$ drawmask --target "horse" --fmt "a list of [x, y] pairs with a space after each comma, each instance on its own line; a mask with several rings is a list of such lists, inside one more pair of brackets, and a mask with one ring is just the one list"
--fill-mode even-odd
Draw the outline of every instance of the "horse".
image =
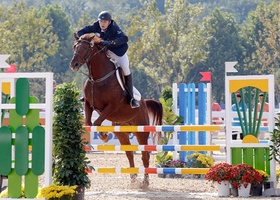
[[[124, 76], [120, 67], [116, 67], [115, 63], [108, 58], [106, 54], [106, 47], [105, 47], [99, 43], [103, 40], [92, 33], [82, 35], [80, 38], [74, 33], [75, 40], [74, 47], [73, 45], [74, 53], [70, 65], [73, 71], [78, 72], [83, 64], [87, 65], [88, 70], [87, 74], [88, 78], [85, 83], [83, 89], [84, 94], [85, 124], [87, 126], [101, 126], [102, 122], [106, 119], [112, 122], [112, 125], [162, 125], [163, 111], [162, 104], [158, 101], [151, 99], [144, 99], [141, 96], [140, 107], [132, 109], [128, 102], [127, 93], [119, 82], [117, 72], [123, 83], [124, 81]], [[139, 145], [148, 145], [149, 132], [135, 132], [133, 133], [136, 137]], [[121, 145], [130, 145], [129, 133], [114, 132]], [[146, 151], [142, 151], [142, 161], [145, 168], [149, 167], [150, 154]], [[135, 168], [134, 159], [134, 153], [131, 151], [126, 151], [126, 155], [128, 159], [130, 168]], [[142, 183], [142, 187], [147, 187], [149, 184], [149, 175], [144, 173], [144, 178]], [[100, 115], [92, 124], [91, 120], [92, 114], [94, 110]], [[108, 141], [108, 135], [104, 133], [100, 133], [100, 137], [104, 142]], [[136, 181], [137, 174], [131, 174], [131, 184]]]

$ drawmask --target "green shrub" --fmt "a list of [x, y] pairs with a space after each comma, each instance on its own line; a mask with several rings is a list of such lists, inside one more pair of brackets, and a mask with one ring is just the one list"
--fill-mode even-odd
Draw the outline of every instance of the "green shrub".
[[65, 83], [57, 86], [56, 91], [54, 95], [54, 111], [53, 134], [53, 172], [54, 182], [60, 185], [68, 185], [72, 186], [77, 185], [83, 187], [90, 187], [90, 181], [87, 172], [85, 172], [85, 169], [89, 168], [89, 164], [90, 162], [86, 156], [86, 152], [83, 147], [88, 143], [80, 137], [85, 134], [85, 130], [83, 124], [82, 104], [78, 99], [80, 92], [75, 83], [76, 82], [71, 83]]

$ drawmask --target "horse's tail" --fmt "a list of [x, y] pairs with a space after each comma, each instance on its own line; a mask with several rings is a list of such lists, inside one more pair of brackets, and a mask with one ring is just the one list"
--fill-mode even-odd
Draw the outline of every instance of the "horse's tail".
[[[163, 115], [163, 109], [162, 104], [158, 101], [150, 99], [146, 99], [145, 102], [147, 106], [150, 123], [150, 125], [162, 125]], [[154, 144], [158, 143], [156, 142], [156, 138], [157, 136], [157, 141], [161, 138], [161, 132], [154, 132], [150, 134], [152, 135], [151, 136]]]
[[163, 113], [163, 109], [162, 104], [158, 101], [150, 99], [146, 99], [145, 101], [147, 106], [150, 122], [150, 125], [162, 125]]

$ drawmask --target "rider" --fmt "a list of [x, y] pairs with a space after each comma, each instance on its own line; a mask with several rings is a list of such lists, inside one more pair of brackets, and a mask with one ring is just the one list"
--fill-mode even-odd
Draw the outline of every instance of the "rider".
[[121, 67], [123, 69], [125, 80], [130, 98], [130, 104], [132, 108], [136, 108], [140, 106], [139, 102], [133, 98], [133, 86], [132, 77], [129, 66], [129, 60], [126, 52], [128, 48], [128, 38], [125, 33], [121, 30], [114, 20], [112, 20], [111, 14], [107, 11], [102, 11], [98, 16], [98, 21], [96, 21], [91, 25], [86, 26], [77, 32], [79, 37], [87, 33], [93, 33], [104, 40], [101, 43], [101, 44], [108, 47], [107, 56], [112, 59], [116, 61]]

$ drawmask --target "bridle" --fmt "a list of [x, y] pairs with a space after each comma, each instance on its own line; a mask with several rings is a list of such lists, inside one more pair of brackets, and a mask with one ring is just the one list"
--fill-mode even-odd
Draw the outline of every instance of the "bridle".
[[104, 50], [107, 47], [105, 46], [103, 47], [93, 54], [92, 53], [94, 45], [94, 42], [91, 42], [83, 39], [79, 39], [74, 45], [75, 46], [79, 43], [87, 43], [89, 45], [87, 49], [87, 51], [84, 57], [80, 55], [80, 54], [75, 51], [74, 54], [75, 55], [76, 55], [81, 58], [82, 58], [83, 62], [86, 63], [93, 57], [97, 54]]
[[[82, 59], [84, 63], [86, 63], [92, 59], [92, 57], [93, 57], [104, 50], [107, 47], [105, 46], [104, 46], [100, 49], [94, 53], [91, 52], [93, 52], [94, 42], [91, 42], [83, 39], [79, 39], [74, 45], [75, 46], [79, 43], [83, 43], [83, 42], [88, 44], [88, 47], [86, 53], [84, 57], [80, 55], [80, 54], [75, 51], [74, 54]], [[87, 74], [81, 70], [79, 70], [79, 72], [85, 75], [89, 78], [89, 81], [93, 83], [98, 82], [100, 82], [106, 79], [115, 73], [116, 70], [114, 70], [107, 74], [103, 77], [99, 79], [95, 80], [92, 78], [91, 74], [91, 68], [89, 68], [89, 74]]]

